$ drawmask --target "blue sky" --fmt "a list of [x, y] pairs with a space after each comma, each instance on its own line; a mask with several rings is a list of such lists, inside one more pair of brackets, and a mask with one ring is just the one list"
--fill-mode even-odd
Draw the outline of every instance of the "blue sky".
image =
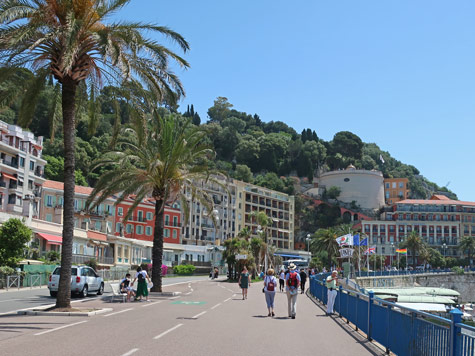
[[336, 132], [347, 130], [359, 135], [365, 142], [374, 142], [397, 159], [417, 167], [424, 176], [442, 186], [450, 182], [449, 188], [456, 192], [461, 200], [475, 201], [473, 182], [475, 166], [471, 161], [475, 131], [475, 1], [403, 0], [341, 0], [337, 1], [225, 0], [132, 0], [129, 6], [122, 10], [118, 17], [165, 25], [182, 34], [190, 42], [191, 51], [184, 56], [192, 64], [188, 71], [177, 70], [185, 86], [187, 96], [181, 105], [184, 111], [191, 102], [205, 121], [206, 113], [217, 96], [226, 96], [237, 110], [259, 114], [263, 121], [280, 120], [300, 131], [308, 127], [315, 130], [319, 137], [330, 141]]

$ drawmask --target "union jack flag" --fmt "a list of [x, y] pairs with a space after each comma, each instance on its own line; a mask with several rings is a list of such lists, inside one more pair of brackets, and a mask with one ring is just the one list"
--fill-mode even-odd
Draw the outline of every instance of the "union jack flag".
[[375, 254], [376, 252], [376, 246], [373, 246], [369, 248], [363, 253], [366, 255]]

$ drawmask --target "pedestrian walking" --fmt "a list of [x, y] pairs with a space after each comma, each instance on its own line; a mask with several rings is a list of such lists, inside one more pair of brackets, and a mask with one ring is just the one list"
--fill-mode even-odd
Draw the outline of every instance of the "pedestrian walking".
[[327, 310], [326, 314], [328, 315], [332, 315], [333, 314], [333, 310], [335, 299], [337, 295], [338, 277], [338, 271], [334, 270], [331, 275], [327, 277], [326, 281], [327, 293]]
[[300, 281], [301, 290], [301, 294], [304, 294], [305, 290], [305, 286], [307, 278], [307, 274], [303, 268], [300, 272], [300, 276], [301, 282]]
[[282, 269], [279, 276], [279, 288], [280, 292], [283, 292], [285, 288], [285, 273], [283, 269]]
[[141, 301], [144, 296], [147, 302], [148, 300], [148, 291], [147, 280], [149, 284], [150, 283], [150, 279], [146, 271], [142, 270], [141, 266], [137, 267], [137, 272], [135, 277], [132, 283], [131, 284], [132, 287], [137, 279], [138, 281], [137, 285], [136, 298], [136, 302], [137, 300]]
[[250, 282], [250, 276], [246, 266], [245, 265], [240, 275], [240, 277], [238, 283], [242, 291], [243, 300], [246, 299], [247, 299], [247, 293], [251, 283]]
[[269, 268], [267, 272], [266, 276], [264, 280], [264, 290], [268, 311], [268, 316], [272, 316], [273, 317], [275, 316], [274, 309], [274, 303], [276, 291], [277, 284], [277, 280], [274, 275], [274, 270], [270, 268]]
[[286, 275], [286, 288], [288, 303], [288, 314], [292, 319], [296, 319], [296, 306], [297, 300], [298, 290], [300, 283], [300, 275], [296, 271], [296, 265], [292, 263], [289, 266], [289, 271]]

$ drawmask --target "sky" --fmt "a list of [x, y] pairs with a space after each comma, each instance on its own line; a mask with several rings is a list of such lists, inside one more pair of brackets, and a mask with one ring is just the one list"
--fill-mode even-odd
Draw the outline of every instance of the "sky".
[[[475, 165], [471, 163], [475, 131], [475, 0], [444, 1], [440, 0], [298, 0], [294, 1], [268, 0], [133, 0], [116, 17], [125, 20], [156, 23], [167, 26], [183, 35], [192, 47], [184, 56], [191, 66], [188, 70], [176, 69], [185, 87], [186, 97], [180, 104], [180, 111], [185, 111], [188, 104], [192, 104], [204, 122], [207, 118], [207, 110], [218, 96], [226, 96], [236, 110], [259, 115], [263, 121], [282, 121], [300, 132], [305, 128], [312, 128], [321, 139], [331, 140], [338, 131], [352, 131], [365, 142], [373, 142], [402, 162], [416, 166], [426, 178], [455, 192], [460, 200], [475, 201], [474, 177]], [[177, 50], [164, 38], [156, 39]]]

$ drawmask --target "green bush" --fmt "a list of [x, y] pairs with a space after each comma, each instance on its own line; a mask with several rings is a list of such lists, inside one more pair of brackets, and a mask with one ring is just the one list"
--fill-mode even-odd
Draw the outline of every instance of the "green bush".
[[191, 265], [178, 265], [173, 268], [175, 274], [180, 275], [189, 275], [193, 274], [196, 268], [195, 266]]
[[6, 275], [10, 275], [15, 273], [15, 269], [11, 267], [7, 266], [1, 266], [0, 269], [0, 274]]
[[85, 265], [89, 267], [90, 267], [96, 271], [98, 270], [98, 265], [96, 259], [93, 258], [85, 262]]
[[464, 270], [462, 268], [455, 266], [456, 267], [452, 267], [451, 270], [453, 272], [458, 275], [462, 275], [464, 274]]

